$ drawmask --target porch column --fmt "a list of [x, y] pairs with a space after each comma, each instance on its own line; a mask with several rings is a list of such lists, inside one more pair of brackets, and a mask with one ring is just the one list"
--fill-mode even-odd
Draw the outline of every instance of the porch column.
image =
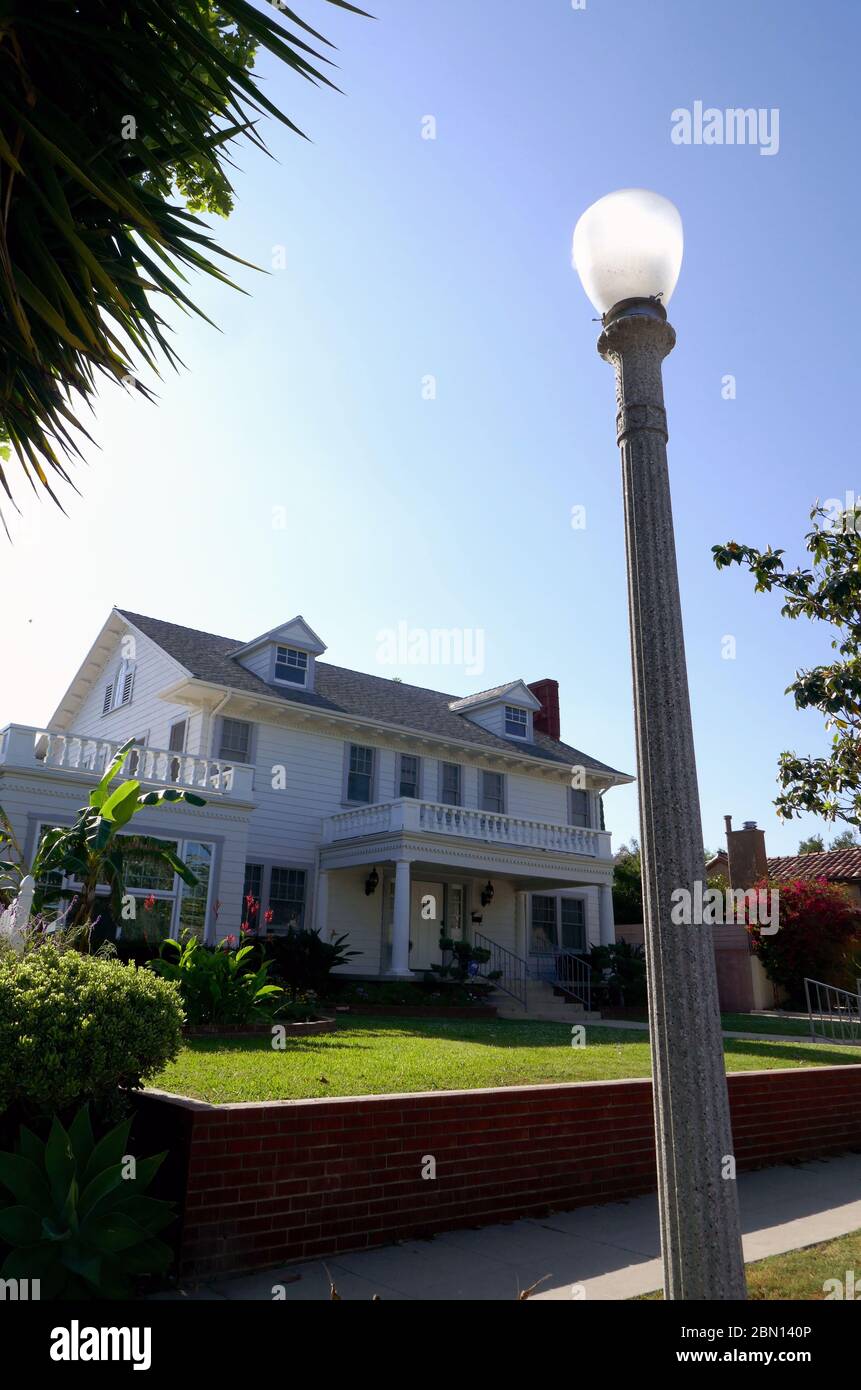
[[395, 887], [394, 892], [391, 969], [387, 972], [390, 976], [411, 977], [412, 973], [409, 968], [410, 914], [410, 860], [404, 859], [395, 862]]
[[515, 953], [525, 959], [528, 953], [528, 943], [527, 902], [528, 896], [527, 892], [518, 891], [516, 895], [515, 908]]
[[606, 946], [614, 944], [615, 936], [614, 918], [611, 886], [607, 884], [601, 884], [599, 890], [599, 916], [600, 946]]
[[325, 936], [328, 916], [328, 896], [329, 876], [328, 871], [320, 869], [318, 873], [315, 909], [315, 927], [323, 940]]

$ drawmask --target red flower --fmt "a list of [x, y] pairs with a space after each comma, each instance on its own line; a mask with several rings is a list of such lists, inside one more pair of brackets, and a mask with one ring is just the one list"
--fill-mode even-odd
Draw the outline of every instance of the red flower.
[[259, 901], [255, 899], [250, 892], [245, 898], [248, 914], [250, 916], [256, 915], [259, 909]]
[[273, 909], [269, 909], [265, 912], [264, 917], [266, 924], [271, 924], [273, 920], [274, 914]]
[[143, 906], [146, 911], [151, 911], [154, 909], [156, 902], [155, 894], [149, 894], [144, 900]]
[[232, 947], [236, 945], [238, 938], [234, 935], [229, 935], [224, 939], [228, 947]]

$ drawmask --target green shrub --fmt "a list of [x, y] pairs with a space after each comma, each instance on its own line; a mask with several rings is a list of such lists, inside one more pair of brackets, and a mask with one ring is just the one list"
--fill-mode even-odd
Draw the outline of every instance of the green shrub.
[[187, 932], [180, 943], [169, 938], [162, 943], [161, 958], [149, 962], [147, 969], [174, 983], [180, 991], [187, 1022], [191, 1025], [217, 1024], [239, 1026], [268, 1022], [282, 1000], [284, 990], [266, 980], [272, 962], [265, 959], [256, 964], [254, 946], [246, 945], [235, 951], [232, 938], [226, 938], [215, 950], [203, 945]]
[[318, 931], [307, 928], [289, 928], [286, 933], [266, 938], [266, 947], [272, 958], [274, 975], [285, 984], [293, 1001], [300, 993], [315, 992], [324, 998], [329, 991], [331, 972], [362, 952], [347, 949], [344, 944], [347, 939], [347, 934], [336, 937], [329, 942], [322, 941]]
[[136, 1087], [177, 1057], [181, 1045], [182, 1007], [176, 988], [146, 971], [111, 960], [64, 951], [46, 945], [19, 958], [9, 955], [0, 958], [0, 1112], [14, 1104], [30, 1115], [49, 1115], [90, 1099], [100, 1105], [115, 1099], [118, 1087]]
[[647, 1002], [647, 977], [645, 951], [643, 946], [620, 940], [611, 945], [593, 946], [587, 960], [593, 973], [592, 988], [593, 1001], [598, 1005], [625, 1007], [639, 1007]]
[[[155, 1235], [173, 1219], [172, 1204], [143, 1195], [165, 1155], [136, 1161], [132, 1170], [128, 1152], [130, 1121], [119, 1124], [96, 1143], [87, 1107], [81, 1108], [67, 1131], [55, 1117], [46, 1142], [22, 1125], [16, 1153], [0, 1153], [0, 1243], [10, 1247], [0, 1269], [0, 1278], [38, 1280], [40, 1299], [94, 1297], [131, 1298], [136, 1275], [165, 1273], [173, 1255], [170, 1248]], [[12, 1201], [4, 1202], [3, 1193], [8, 1193]]]

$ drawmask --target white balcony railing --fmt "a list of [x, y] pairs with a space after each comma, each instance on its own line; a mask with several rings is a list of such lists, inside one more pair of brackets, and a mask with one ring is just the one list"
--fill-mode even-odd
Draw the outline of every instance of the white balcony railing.
[[607, 859], [611, 857], [610, 832], [405, 798], [390, 802], [355, 808], [323, 819], [323, 842], [327, 843], [387, 833], [414, 832], [545, 850], [552, 852]]
[[[0, 732], [0, 764], [48, 772], [90, 774], [95, 781], [103, 776], [123, 742], [73, 734], [63, 734], [28, 726], [10, 725]], [[144, 746], [136, 746], [126, 756], [121, 775], [143, 782], [192, 790], [207, 796], [222, 795], [251, 800], [253, 787], [253, 767], [244, 764]]]

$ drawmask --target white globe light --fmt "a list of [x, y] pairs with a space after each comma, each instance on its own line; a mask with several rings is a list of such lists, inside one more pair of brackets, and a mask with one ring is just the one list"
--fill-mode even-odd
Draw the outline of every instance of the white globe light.
[[622, 189], [604, 196], [588, 208], [577, 222], [573, 236], [572, 259], [588, 298], [602, 315], [624, 299], [660, 296], [664, 306], [670, 300], [678, 279], [683, 255], [683, 229], [680, 213], [673, 203], [659, 194], [643, 189]]

